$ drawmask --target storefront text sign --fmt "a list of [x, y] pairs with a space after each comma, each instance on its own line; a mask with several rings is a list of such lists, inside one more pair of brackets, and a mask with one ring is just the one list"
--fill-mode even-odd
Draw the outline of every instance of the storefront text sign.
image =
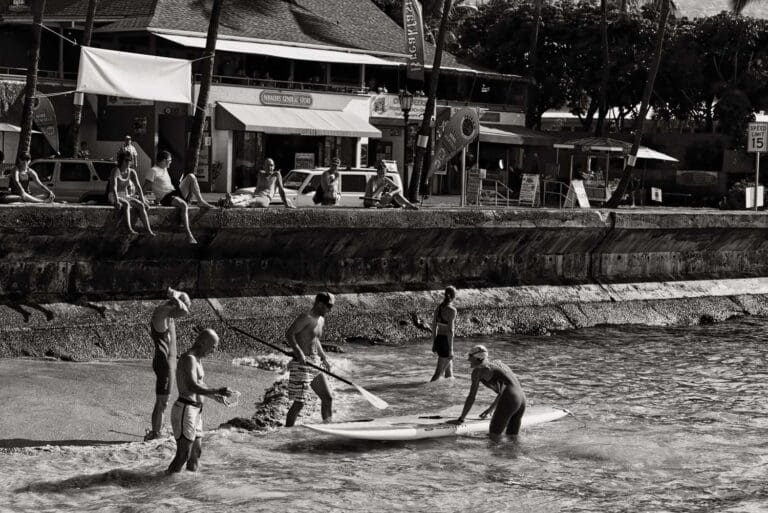
[[281, 92], [267, 91], [262, 91], [259, 96], [261, 104], [273, 106], [281, 106], [305, 108], [309, 108], [312, 106], [313, 100], [311, 95], [302, 93]]
[[417, 0], [402, 0], [405, 40], [405, 48], [409, 56], [407, 68], [408, 78], [424, 81], [424, 48], [423, 25], [421, 6]]
[[[400, 107], [399, 97], [395, 94], [379, 94], [371, 97], [370, 112], [370, 117], [377, 118], [399, 119], [403, 120], [403, 113]], [[411, 111], [409, 113], [409, 120], [413, 121], [422, 120], [426, 109], [427, 97], [414, 97]]]
[[443, 168], [451, 158], [479, 135], [479, 119], [477, 109], [465, 107], [457, 111], [445, 125], [442, 136], [437, 142], [435, 146], [435, 152], [427, 176], [427, 180], [431, 177], [437, 169]]

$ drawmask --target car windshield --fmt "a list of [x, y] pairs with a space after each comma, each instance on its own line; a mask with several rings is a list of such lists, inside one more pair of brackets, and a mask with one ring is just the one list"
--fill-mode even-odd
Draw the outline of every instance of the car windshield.
[[302, 185], [308, 174], [307, 172], [290, 171], [283, 180], [283, 184], [286, 189], [292, 189], [296, 190]]

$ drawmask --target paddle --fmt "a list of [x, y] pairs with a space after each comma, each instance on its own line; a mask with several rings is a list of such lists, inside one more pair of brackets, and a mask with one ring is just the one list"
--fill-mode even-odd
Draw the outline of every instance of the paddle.
[[[371, 405], [378, 409], [385, 409], [389, 406], [384, 400], [364, 389], [363, 387], [329, 371], [322, 367], [305, 360], [304, 364], [320, 371], [355, 388]], [[293, 357], [293, 353], [285, 350], [258, 337], [234, 326], [228, 326], [229, 328], [277, 351], [288, 356]]]

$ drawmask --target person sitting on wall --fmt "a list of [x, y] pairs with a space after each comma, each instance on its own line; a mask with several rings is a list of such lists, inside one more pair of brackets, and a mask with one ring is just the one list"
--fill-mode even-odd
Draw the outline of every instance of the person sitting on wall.
[[[36, 172], [29, 165], [31, 161], [31, 157], [29, 153], [24, 152], [19, 155], [16, 166], [11, 172], [9, 179], [9, 194], [3, 197], [3, 203], [27, 202], [32, 203], [49, 203], [54, 201], [55, 197], [54, 193], [41, 182]], [[29, 188], [30, 182], [34, 183], [37, 187], [45, 191], [45, 195], [32, 195]]]
[[216, 208], [203, 198], [196, 176], [192, 173], [186, 173], [181, 179], [178, 186], [173, 185], [168, 169], [173, 159], [168, 151], [162, 151], [158, 153], [156, 165], [150, 169], [145, 178], [144, 187], [151, 187], [157, 201], [160, 206], [173, 206], [179, 209], [187, 236], [187, 241], [191, 244], [198, 244], [191, 232], [188, 213], [191, 200], [195, 199], [201, 208]]
[[136, 209], [141, 217], [148, 233], [153, 236], [155, 235], [151, 228], [148, 216], [147, 205], [136, 171], [130, 167], [131, 154], [121, 152], [117, 158], [117, 165], [111, 173], [108, 184], [107, 191], [108, 200], [115, 208], [117, 212], [123, 211], [126, 224], [129, 231], [134, 234], [139, 233], [132, 227], [131, 216], [131, 210]]
[[313, 200], [314, 204], [327, 205], [338, 205], [341, 197], [340, 188], [340, 179], [339, 168], [341, 161], [338, 157], [334, 157], [331, 161], [331, 166], [321, 175], [320, 184], [314, 195]]
[[248, 207], [265, 208], [269, 206], [277, 190], [286, 208], [295, 208], [292, 202], [286, 196], [280, 171], [275, 169], [275, 163], [270, 157], [265, 160], [265, 170], [258, 171], [257, 180], [257, 184], [252, 194], [235, 194], [227, 193], [222, 205], [226, 207]]
[[365, 196], [363, 197], [364, 207], [369, 208], [375, 206], [382, 208], [389, 206], [395, 206], [418, 211], [418, 207], [414, 205], [403, 196], [402, 189], [393, 180], [386, 176], [386, 165], [381, 160], [376, 163], [377, 175], [370, 178], [367, 182]]

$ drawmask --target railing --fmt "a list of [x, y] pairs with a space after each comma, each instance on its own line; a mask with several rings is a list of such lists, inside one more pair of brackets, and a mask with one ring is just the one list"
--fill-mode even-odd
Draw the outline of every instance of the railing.
[[512, 201], [511, 196], [512, 191], [504, 184], [497, 180], [489, 179], [482, 180], [482, 185], [478, 202], [479, 205], [492, 206], [509, 206]]
[[553, 180], [544, 180], [542, 188], [542, 205], [549, 206], [552, 204], [557, 203], [557, 208], [563, 208], [567, 196], [567, 192], [569, 188], [568, 184], [564, 182]]
[[[46, 82], [55, 82], [59, 83], [68, 82], [76, 82], [77, 78], [77, 72], [64, 72], [62, 77], [57, 70], [46, 70], [40, 69], [38, 72], [38, 80], [42, 80]], [[11, 76], [25, 78], [27, 74], [27, 68], [0, 67], [0, 75]]]
[[[257, 87], [281, 89], [293, 89], [331, 92], [347, 94], [367, 94], [369, 91], [367, 87], [363, 87], [359, 85], [334, 83], [330, 84], [313, 82], [305, 82], [278, 80], [263, 78], [253, 78], [245, 76], [236, 76], [214, 75], [212, 79], [213, 83], [233, 85], [247, 87]], [[194, 79], [197, 83], [201, 81], [201, 74], [195, 74]]]

